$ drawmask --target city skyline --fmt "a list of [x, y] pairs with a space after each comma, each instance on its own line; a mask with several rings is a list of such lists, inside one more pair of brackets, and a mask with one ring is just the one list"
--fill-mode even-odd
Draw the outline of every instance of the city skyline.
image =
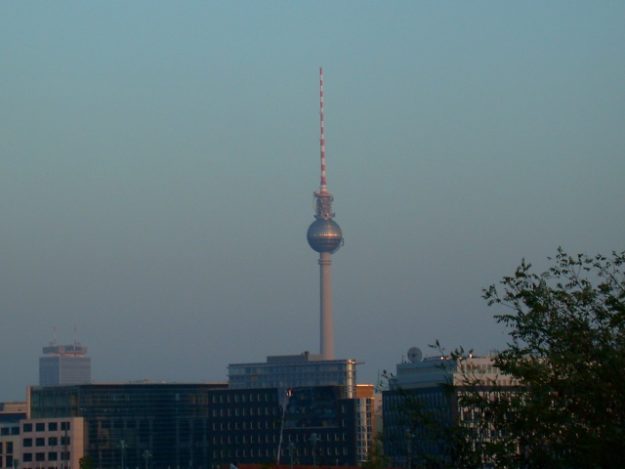
[[540, 268], [559, 245], [571, 252], [606, 253], [624, 248], [625, 148], [625, 62], [622, 57], [625, 5], [619, 3], [543, 2], [509, 5], [487, 2], [432, 4], [402, 1], [387, 5], [370, 2], [228, 4], [147, 2], [92, 4], [73, 2], [51, 5], [26, 1], [0, 4], [0, 72], [0, 212], [3, 218], [0, 249], [1, 364], [0, 400], [24, 399], [26, 385], [36, 383], [38, 352], [59, 330], [59, 343], [71, 343], [73, 328], [90, 351], [93, 381], [224, 381], [229, 364], [318, 349], [318, 268], [303, 231], [310, 224], [311, 190], [318, 182], [318, 66], [324, 66], [331, 185], [348, 243], [333, 265], [335, 356], [361, 359], [359, 382], [374, 382], [379, 371], [393, 367], [410, 346], [426, 347], [437, 339], [449, 349], [461, 345], [483, 354], [506, 343], [506, 335], [481, 297], [481, 289], [511, 273], [523, 257]]

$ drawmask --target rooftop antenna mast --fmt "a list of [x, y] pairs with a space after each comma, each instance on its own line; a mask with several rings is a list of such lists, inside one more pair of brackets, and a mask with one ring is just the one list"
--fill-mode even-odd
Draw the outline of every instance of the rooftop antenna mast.
[[326, 161], [325, 147], [324, 116], [324, 87], [323, 68], [320, 67], [320, 160], [321, 164], [320, 179], [320, 192], [322, 193], [327, 192], [327, 184]]
[[333, 218], [334, 214], [332, 210], [332, 206], [333, 198], [327, 187], [327, 169], [326, 156], [324, 110], [324, 83], [323, 68], [320, 67], [320, 140], [320, 186], [319, 191], [314, 193], [316, 200], [316, 210], [315, 217], [319, 219], [329, 220]]

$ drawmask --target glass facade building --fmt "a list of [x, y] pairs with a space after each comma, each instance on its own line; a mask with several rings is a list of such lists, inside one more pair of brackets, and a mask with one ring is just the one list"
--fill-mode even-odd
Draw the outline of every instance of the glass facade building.
[[85, 424], [85, 453], [98, 468], [133, 467], [168, 468], [181, 467], [210, 468], [229, 463], [275, 463], [279, 455], [282, 463], [355, 465], [358, 461], [357, 434], [362, 426], [360, 400], [347, 398], [347, 388], [339, 386], [291, 389], [288, 393], [274, 388], [230, 389], [224, 384], [110, 384], [43, 387], [33, 387], [30, 391], [31, 418], [83, 417]]
[[323, 360], [321, 356], [305, 352], [298, 355], [269, 356], [265, 362], [230, 364], [228, 370], [230, 387], [234, 389], [259, 388], [283, 388], [317, 386], [343, 386], [347, 389], [348, 397], [355, 397], [356, 383], [356, 360], [348, 359]]

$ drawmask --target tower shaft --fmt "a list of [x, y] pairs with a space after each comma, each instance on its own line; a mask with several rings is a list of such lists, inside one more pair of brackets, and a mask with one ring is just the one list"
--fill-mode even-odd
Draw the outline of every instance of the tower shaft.
[[320, 352], [324, 360], [330, 360], [334, 359], [334, 336], [333, 321], [332, 298], [331, 265], [331, 253], [326, 252], [322, 252], [319, 257], [320, 275]]

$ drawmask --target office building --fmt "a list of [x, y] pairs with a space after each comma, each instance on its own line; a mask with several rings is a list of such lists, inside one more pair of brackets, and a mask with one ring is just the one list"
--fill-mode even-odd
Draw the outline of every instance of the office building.
[[34, 387], [30, 389], [31, 418], [54, 419], [69, 417], [83, 417], [86, 438], [84, 451], [100, 469], [119, 467], [122, 462], [129, 467], [198, 467], [211, 468], [232, 462], [247, 463], [274, 463], [279, 459], [284, 462], [353, 465], [360, 462], [358, 448], [358, 432], [370, 426], [366, 406], [362, 410], [362, 399], [350, 399], [344, 386], [323, 386], [286, 390], [271, 388], [245, 389], [229, 389], [223, 384], [94, 384], [70, 386]]
[[20, 438], [19, 433], [20, 427], [19, 422], [0, 422], [0, 468], [14, 468], [14, 466], [20, 459], [19, 451], [20, 449]]
[[[397, 364], [395, 374], [389, 381], [389, 389], [383, 392], [384, 452], [389, 459], [392, 465], [406, 467], [413, 465], [425, 464], [427, 457], [445, 458], [448, 443], [436, 431], [458, 424], [471, 428], [477, 428], [475, 418], [479, 417], [474, 409], [459, 405], [459, 401], [468, 377], [483, 384], [480, 388], [482, 392], [487, 393], [495, 386], [509, 387], [514, 385], [510, 377], [502, 374], [494, 365], [491, 357], [479, 357], [471, 355], [461, 360], [444, 355], [439, 355], [423, 358], [420, 350], [414, 346], [408, 353], [408, 361]], [[426, 418], [414, 418], [418, 413]], [[486, 436], [475, 434], [481, 438]]]
[[43, 348], [43, 355], [39, 360], [39, 385], [44, 386], [66, 385], [77, 384], [87, 384], [91, 382], [91, 359], [87, 355], [87, 348], [78, 343], [70, 345], [60, 345], [52, 344]]
[[84, 454], [84, 443], [85, 439], [83, 418], [78, 417], [65, 417], [61, 418], [35, 419], [25, 419], [20, 422], [19, 467], [25, 469], [51, 468], [56, 469], [71, 469], [79, 467], [80, 460]]
[[24, 418], [26, 418], [27, 412], [27, 402], [0, 402], [0, 423], [15, 423]]
[[345, 386], [348, 398], [355, 397], [356, 387], [356, 360], [350, 359], [342, 359], [326, 360], [320, 355], [316, 355], [305, 352], [298, 355], [268, 356], [266, 362], [232, 364], [228, 365], [229, 386], [233, 389], [268, 388], [284, 388], [319, 386]]

